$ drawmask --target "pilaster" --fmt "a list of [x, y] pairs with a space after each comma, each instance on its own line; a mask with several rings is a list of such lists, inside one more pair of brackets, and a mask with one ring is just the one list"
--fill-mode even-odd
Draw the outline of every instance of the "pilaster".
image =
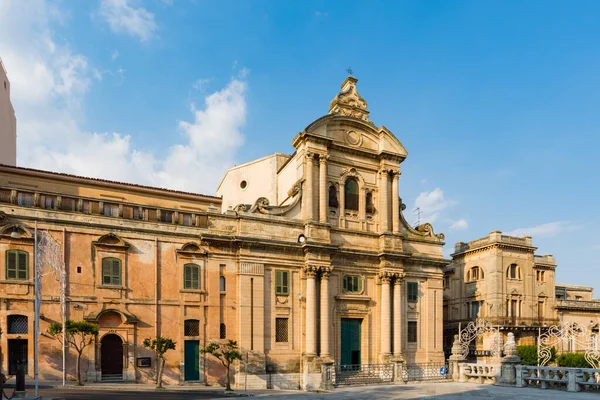
[[381, 284], [381, 305], [380, 309], [381, 313], [380, 320], [380, 327], [381, 329], [380, 334], [381, 350], [380, 354], [381, 362], [387, 362], [387, 360], [391, 355], [391, 340], [390, 336], [391, 332], [391, 324], [390, 289], [390, 284], [393, 276], [388, 272], [382, 272], [379, 276]]
[[314, 174], [314, 154], [310, 152], [305, 153], [306, 171], [305, 183], [306, 189], [305, 193], [306, 197], [306, 201], [305, 203], [306, 207], [304, 215], [305, 220], [313, 221], [314, 217], [314, 207], [313, 203], [314, 191], [314, 184], [313, 180]]
[[388, 188], [389, 184], [389, 170], [379, 170], [380, 188], [380, 194], [381, 192], [380, 201], [380, 206], [381, 214], [380, 212], [381, 224], [381, 232], [389, 232], [389, 212], [388, 214], [389, 206], [389, 192]]
[[400, 220], [399, 211], [400, 204], [399, 203], [399, 194], [398, 187], [400, 171], [393, 171], [392, 174], [392, 228], [394, 233], [399, 233]]
[[320, 155], [319, 158], [319, 219], [321, 223], [327, 223], [327, 161], [329, 157], [328, 155]]
[[330, 313], [329, 296], [329, 278], [333, 267], [321, 267], [321, 283], [320, 290], [321, 288], [320, 299], [320, 339], [321, 347], [320, 356], [325, 360], [329, 360], [331, 358], [330, 345], [330, 321], [329, 317]]

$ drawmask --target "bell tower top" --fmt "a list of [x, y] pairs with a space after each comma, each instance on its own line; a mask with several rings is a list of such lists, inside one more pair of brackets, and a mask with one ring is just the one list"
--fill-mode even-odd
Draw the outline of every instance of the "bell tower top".
[[356, 118], [365, 121], [369, 121], [368, 117], [369, 113], [367, 110], [367, 103], [358, 93], [356, 87], [358, 80], [351, 75], [349, 75], [341, 85], [341, 92], [338, 93], [330, 103], [330, 107], [329, 114], [334, 114]]

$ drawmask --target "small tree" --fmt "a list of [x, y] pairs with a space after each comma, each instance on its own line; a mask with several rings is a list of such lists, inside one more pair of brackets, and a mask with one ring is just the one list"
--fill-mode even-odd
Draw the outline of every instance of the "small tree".
[[[77, 385], [82, 386], [80, 368], [80, 362], [84, 349], [89, 345], [90, 345], [98, 333], [98, 328], [96, 324], [91, 323], [84, 321], [77, 321], [67, 320], [65, 325], [66, 327], [66, 342], [77, 351], [76, 368]], [[48, 332], [52, 337], [60, 342], [62, 346], [66, 345], [62, 341], [63, 337], [62, 332], [62, 324], [54, 321], [49, 327]]]
[[199, 351], [203, 354], [210, 354], [217, 358], [226, 368], [226, 390], [231, 391], [230, 380], [230, 365], [236, 360], [241, 360], [242, 358], [237, 342], [229, 339], [223, 344], [212, 341], [204, 348]]
[[146, 338], [143, 343], [144, 347], [155, 352], [157, 362], [156, 369], [156, 388], [162, 389], [162, 375], [164, 370], [165, 360], [164, 354], [169, 350], [176, 350], [176, 343], [172, 339], [167, 337], [158, 336], [154, 339]]

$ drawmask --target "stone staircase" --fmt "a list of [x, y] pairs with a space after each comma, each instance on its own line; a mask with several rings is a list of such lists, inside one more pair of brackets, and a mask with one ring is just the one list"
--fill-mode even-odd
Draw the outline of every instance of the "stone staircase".
[[103, 374], [101, 378], [101, 382], [108, 382], [106, 383], [115, 382], [123, 382], [123, 375], [121, 374]]

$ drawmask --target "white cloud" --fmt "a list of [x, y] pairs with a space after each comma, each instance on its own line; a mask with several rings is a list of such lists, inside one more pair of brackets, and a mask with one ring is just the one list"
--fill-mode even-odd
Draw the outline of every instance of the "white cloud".
[[468, 228], [468, 222], [464, 219], [460, 219], [458, 220], [453, 222], [450, 227], [449, 229], [452, 230], [464, 230]]
[[421, 223], [427, 222], [432, 223], [439, 219], [441, 211], [455, 204], [453, 201], [444, 199], [444, 193], [439, 187], [429, 192], [422, 192], [415, 201], [415, 205], [414, 209], [419, 209], [421, 217], [420, 216]]
[[192, 85], [193, 88], [199, 91], [204, 91], [207, 87], [208, 85], [211, 81], [212, 80], [207, 78], [203, 78], [195, 81]]
[[544, 237], [555, 237], [561, 233], [571, 231], [579, 228], [575, 225], [567, 221], [557, 221], [538, 225], [533, 227], [519, 228], [508, 232], [504, 232], [505, 235], [512, 236], [521, 236]]
[[[241, 77], [232, 78], [225, 88], [209, 95], [200, 109], [191, 104], [192, 116], [189, 121], [183, 121], [172, 128], [181, 132], [182, 142], [167, 149], [165, 156], [154, 154], [136, 146], [130, 136], [114, 132], [108, 133], [86, 132], [81, 129], [85, 94], [93, 84], [97, 72], [83, 55], [72, 53], [67, 43], [54, 41], [51, 26], [61, 16], [60, 10], [53, 8], [43, 1], [39, 0], [34, 4], [0, 2], [0, 50], [11, 80], [12, 98], [18, 120], [18, 164], [22, 166], [191, 191], [213, 193], [226, 169], [235, 163], [235, 153], [244, 140], [242, 129], [246, 120], [246, 80]], [[117, 75], [123, 75], [124, 71], [119, 68]]]
[[99, 11], [99, 15], [107, 22], [113, 32], [119, 34], [126, 34], [137, 37], [142, 41], [146, 41], [153, 37], [158, 27], [155, 21], [154, 14], [142, 7], [135, 7], [136, 2], [129, 0], [102, 0]]
[[117, 59], [119, 55], [119, 54], [118, 50], [114, 50], [111, 56], [111, 60], [113, 60], [113, 61]]

